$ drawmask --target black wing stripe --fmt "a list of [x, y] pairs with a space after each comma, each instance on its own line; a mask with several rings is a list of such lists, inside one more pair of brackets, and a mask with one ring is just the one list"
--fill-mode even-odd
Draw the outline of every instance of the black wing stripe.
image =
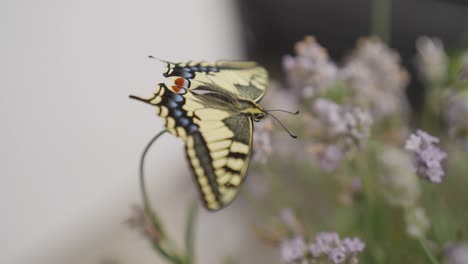
[[[214, 194], [214, 200], [218, 205], [220, 200], [221, 195], [218, 189], [216, 178], [215, 170], [212, 164], [213, 161], [210, 155], [210, 152], [203, 137], [201, 133], [197, 131], [191, 134], [191, 138], [193, 138], [193, 148], [189, 142], [186, 144], [187, 150], [187, 154], [190, 161], [194, 159], [193, 155], [192, 158], [189, 153], [190, 149], [194, 150], [196, 157], [198, 160], [203, 171], [202, 173], [197, 173], [197, 169], [201, 172], [192, 162], [191, 164], [192, 168], [195, 173], [194, 177], [198, 183], [203, 193], [203, 197], [209, 208], [211, 203], [214, 201], [207, 199], [211, 193]], [[206, 177], [208, 184], [204, 185], [200, 183], [200, 177]], [[209, 189], [206, 187], [209, 186]]]

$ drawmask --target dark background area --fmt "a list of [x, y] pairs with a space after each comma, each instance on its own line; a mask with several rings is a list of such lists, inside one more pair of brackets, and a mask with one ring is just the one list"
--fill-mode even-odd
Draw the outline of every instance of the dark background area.
[[[348, 1], [338, 0], [316, 1], [294, 0], [238, 0], [246, 48], [249, 59], [258, 61], [269, 69], [275, 79], [283, 80], [281, 72], [281, 59], [284, 54], [294, 54], [294, 42], [302, 40], [305, 35], [314, 35], [319, 43], [327, 49], [331, 57], [338, 63], [354, 48], [357, 40], [361, 37], [372, 35], [372, 4], [376, 1], [364, 0], [356, 0]], [[417, 106], [420, 101], [419, 95], [422, 86], [417, 77], [414, 66], [415, 46], [416, 39], [421, 36], [438, 37], [443, 41], [445, 47], [449, 52], [468, 45], [468, 0], [443, 1], [439, 0], [393, 0], [390, 4], [390, 19], [389, 46], [400, 53], [403, 65], [408, 69], [412, 77], [408, 91], [409, 98], [413, 105]]]

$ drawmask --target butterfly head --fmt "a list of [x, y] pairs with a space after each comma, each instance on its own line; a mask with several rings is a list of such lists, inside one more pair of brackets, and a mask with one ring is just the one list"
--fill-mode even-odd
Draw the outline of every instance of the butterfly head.
[[252, 111], [252, 117], [255, 122], [258, 122], [267, 116], [267, 113], [262, 109], [259, 107], [257, 108], [253, 108]]

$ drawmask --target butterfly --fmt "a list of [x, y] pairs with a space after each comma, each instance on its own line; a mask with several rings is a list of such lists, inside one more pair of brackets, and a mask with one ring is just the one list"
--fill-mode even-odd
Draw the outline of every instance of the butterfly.
[[187, 156], [205, 207], [211, 211], [216, 211], [230, 204], [238, 193], [240, 185], [244, 181], [252, 152], [253, 130], [253, 123], [265, 118], [268, 114], [258, 103], [265, 94], [268, 83], [268, 75], [266, 69], [253, 62], [219, 61], [214, 63], [198, 62], [175, 63], [162, 61], [165, 65], [163, 76], [170, 80], [171, 84], [159, 83], [153, 96], [147, 99], [134, 96], [130, 97], [150, 104], [155, 107], [157, 114], [164, 119], [164, 124], [167, 130], [184, 141]]

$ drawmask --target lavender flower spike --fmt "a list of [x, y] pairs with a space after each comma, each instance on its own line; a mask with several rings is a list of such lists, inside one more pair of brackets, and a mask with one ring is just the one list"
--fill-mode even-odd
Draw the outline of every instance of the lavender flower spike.
[[357, 261], [356, 254], [363, 251], [365, 247], [365, 243], [356, 237], [352, 238], [345, 238], [341, 240], [338, 234], [334, 232], [322, 232], [317, 235], [314, 243], [309, 244], [308, 248], [311, 258], [316, 261], [327, 257], [330, 262], [335, 264], [342, 263], [356, 263]]
[[411, 134], [405, 145], [405, 149], [413, 153], [414, 165], [416, 167], [416, 171], [419, 176], [424, 178], [434, 183], [441, 183], [444, 173], [441, 163], [442, 160], [446, 158], [447, 154], [438, 147], [434, 145], [439, 143], [439, 139], [421, 130], [417, 130], [415, 134]]
[[301, 237], [295, 237], [295, 238], [281, 242], [280, 247], [280, 251], [281, 259], [282, 263], [289, 263], [303, 259], [305, 257], [306, 249], [306, 245], [304, 239]]

